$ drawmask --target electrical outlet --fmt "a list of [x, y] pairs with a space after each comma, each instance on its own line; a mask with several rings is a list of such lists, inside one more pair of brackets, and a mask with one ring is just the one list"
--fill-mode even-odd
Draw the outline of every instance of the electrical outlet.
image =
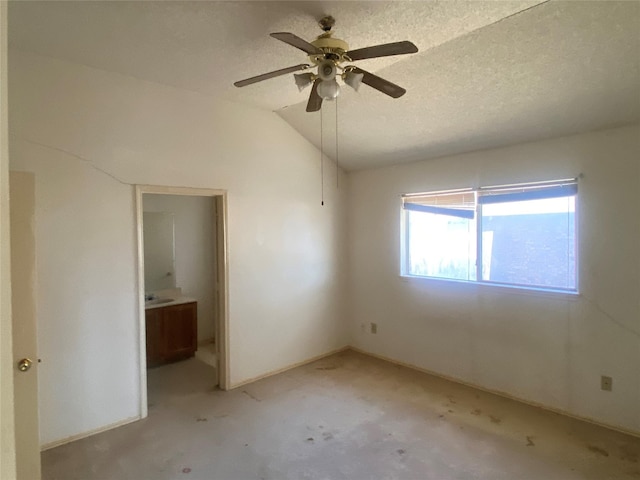
[[372, 334], [377, 334], [377, 324], [375, 323], [371, 323], [370, 326], [370, 330]]
[[602, 375], [604, 376], [601, 376], [601, 390], [606, 391], [612, 391], [612, 377], [606, 376]]

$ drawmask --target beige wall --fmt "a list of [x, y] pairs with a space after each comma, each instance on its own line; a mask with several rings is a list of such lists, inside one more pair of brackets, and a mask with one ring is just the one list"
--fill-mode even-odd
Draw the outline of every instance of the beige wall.
[[218, 102], [194, 93], [34, 55], [10, 51], [12, 168], [36, 172], [39, 341], [43, 362], [40, 372], [41, 441], [46, 444], [139, 416], [138, 334], [134, 194], [133, 184], [170, 185], [228, 190], [230, 369], [232, 383], [237, 383], [347, 345], [348, 331], [339, 298], [344, 285], [346, 180], [342, 178], [337, 192], [334, 178], [327, 177], [325, 207], [320, 206], [319, 152], [275, 114], [226, 102]]
[[[640, 431], [640, 373], [640, 274], [638, 250], [640, 243], [640, 127], [635, 126], [431, 160], [408, 165], [357, 172], [351, 175], [349, 221], [352, 342], [359, 348], [490, 389], [628, 430]], [[400, 277], [400, 195], [405, 193], [567, 178], [583, 173], [579, 186], [579, 273], [580, 293], [578, 297], [521, 292], [489, 286], [428, 280], [410, 280]], [[613, 376], [613, 392], [600, 391], [600, 375]], [[365, 331], [371, 321], [379, 324], [376, 336]]]
[[183, 295], [196, 299], [198, 303], [198, 341], [213, 339], [215, 323], [215, 280], [216, 276], [215, 249], [214, 198], [174, 195], [144, 194], [143, 199], [143, 211], [148, 212], [168, 212], [174, 214], [174, 224], [175, 276], [176, 286], [182, 289]]

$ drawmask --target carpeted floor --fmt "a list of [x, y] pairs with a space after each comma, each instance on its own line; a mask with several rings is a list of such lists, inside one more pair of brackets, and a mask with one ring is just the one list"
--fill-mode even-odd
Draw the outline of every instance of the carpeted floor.
[[460, 479], [515, 480], [640, 479], [640, 439], [581, 422], [359, 354], [347, 351], [228, 392], [213, 389], [214, 370], [195, 358], [149, 371], [149, 418], [42, 453], [44, 479], [226, 480], [273, 479], [363, 479]]

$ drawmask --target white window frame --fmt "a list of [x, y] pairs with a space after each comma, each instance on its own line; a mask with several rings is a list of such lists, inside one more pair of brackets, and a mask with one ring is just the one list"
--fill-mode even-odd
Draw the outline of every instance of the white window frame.
[[[499, 289], [513, 289], [531, 291], [556, 293], [570, 295], [579, 295], [579, 226], [578, 177], [567, 179], [472, 188], [466, 188], [415, 193], [401, 195], [401, 235], [400, 276], [404, 278], [440, 282], [448, 282], [495, 287]], [[482, 206], [486, 203], [497, 203], [490, 200], [483, 201], [479, 199], [512, 193], [527, 192], [542, 191], [552, 189], [566, 188], [567, 193], [573, 192], [575, 196], [574, 221], [575, 288], [548, 287], [513, 283], [505, 283], [483, 279], [482, 270]], [[406, 208], [411, 199], [454, 194], [470, 194], [473, 193], [475, 199], [476, 257], [476, 280], [453, 279], [426, 275], [415, 275], [410, 273], [410, 256], [409, 249], [410, 236], [408, 230], [408, 212], [416, 208]], [[543, 195], [539, 198], [554, 198]]]

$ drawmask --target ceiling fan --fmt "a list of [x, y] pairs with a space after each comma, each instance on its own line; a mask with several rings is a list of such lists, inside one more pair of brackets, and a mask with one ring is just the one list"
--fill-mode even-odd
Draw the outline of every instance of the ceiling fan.
[[406, 93], [406, 89], [355, 66], [343, 64], [359, 60], [405, 54], [415, 53], [419, 50], [412, 42], [404, 41], [378, 45], [359, 49], [351, 50], [346, 42], [337, 38], [333, 38], [331, 30], [336, 20], [330, 16], [320, 19], [319, 24], [324, 32], [313, 41], [308, 42], [292, 33], [285, 32], [271, 33], [270, 36], [308, 53], [310, 64], [305, 63], [259, 75], [233, 83], [237, 87], [242, 87], [275, 77], [302, 70], [307, 70], [317, 67], [317, 73], [313, 72], [294, 75], [296, 84], [301, 91], [309, 85], [313, 85], [306, 109], [307, 113], [320, 110], [323, 100], [333, 100], [340, 94], [340, 88], [335, 77], [340, 76], [345, 83], [357, 91], [361, 82], [393, 98], [398, 98]]

